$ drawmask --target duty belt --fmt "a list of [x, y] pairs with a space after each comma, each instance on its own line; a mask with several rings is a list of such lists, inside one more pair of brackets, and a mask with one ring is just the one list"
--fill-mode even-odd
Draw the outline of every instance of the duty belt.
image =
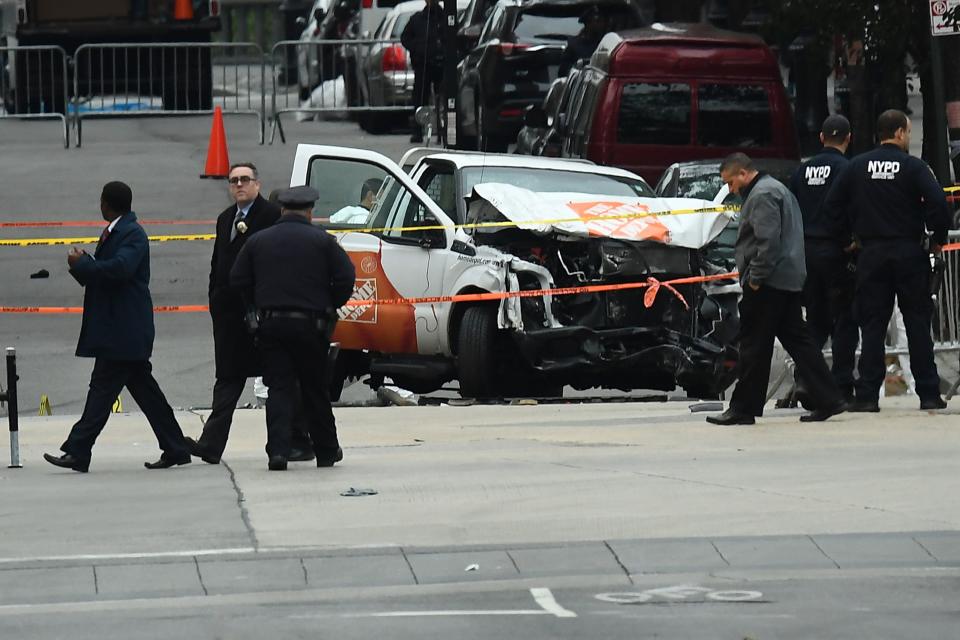
[[282, 310], [283, 309], [265, 309], [260, 312], [264, 319], [273, 318], [287, 318], [292, 319], [315, 320], [319, 319], [323, 316], [320, 312], [312, 311]]

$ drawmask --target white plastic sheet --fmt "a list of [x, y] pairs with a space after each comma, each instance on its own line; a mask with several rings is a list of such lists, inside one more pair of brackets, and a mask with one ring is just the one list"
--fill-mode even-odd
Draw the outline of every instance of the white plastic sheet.
[[520, 228], [543, 234], [557, 232], [579, 237], [606, 237], [638, 241], [643, 240], [695, 249], [703, 247], [716, 237], [735, 215], [733, 211], [716, 211], [717, 205], [705, 200], [682, 198], [656, 198], [609, 196], [570, 192], [556, 193], [536, 192], [504, 183], [485, 183], [476, 185], [474, 192]]

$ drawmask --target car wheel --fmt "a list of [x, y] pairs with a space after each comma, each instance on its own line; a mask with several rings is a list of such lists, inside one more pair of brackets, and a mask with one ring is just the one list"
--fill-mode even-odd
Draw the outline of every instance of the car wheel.
[[497, 368], [498, 361], [496, 348], [499, 336], [496, 317], [497, 307], [490, 305], [468, 307], [461, 321], [458, 338], [458, 374], [460, 385], [460, 395], [466, 398], [488, 398], [497, 396], [499, 391]]

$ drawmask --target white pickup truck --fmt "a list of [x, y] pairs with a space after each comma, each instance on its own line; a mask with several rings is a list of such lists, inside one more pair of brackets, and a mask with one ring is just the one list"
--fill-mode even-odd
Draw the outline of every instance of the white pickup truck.
[[[315, 186], [321, 194], [313, 219], [335, 233], [357, 269], [355, 299], [372, 301], [369, 305], [342, 307], [334, 338], [342, 345], [335, 380], [369, 373], [374, 387], [389, 377], [397, 385], [418, 392], [430, 392], [455, 379], [464, 397], [557, 396], [564, 386], [671, 390], [680, 385], [692, 396], [713, 397], [732, 383], [736, 351], [730, 346], [739, 325], [735, 307], [740, 287], [734, 280], [677, 285], [675, 294], [663, 288], [648, 307], [643, 288], [479, 301], [397, 303], [390, 300], [641, 282], [716, 273], [702, 249], [728, 224], [730, 212], [697, 210], [714, 206], [703, 200], [657, 198], [642, 178], [623, 170], [578, 161], [503, 155], [436, 151], [417, 159], [408, 174], [385, 156], [368, 150], [299, 144], [290, 184]], [[357, 216], [362, 195], [372, 184], [380, 190], [367, 216]]]

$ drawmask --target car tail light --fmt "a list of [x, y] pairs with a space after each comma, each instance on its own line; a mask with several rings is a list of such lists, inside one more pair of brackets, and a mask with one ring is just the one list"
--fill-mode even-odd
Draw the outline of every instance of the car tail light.
[[218, 17], [220, 14], [220, 0], [210, 0], [208, 5], [209, 13], [209, 17]]
[[505, 56], [509, 56], [523, 51], [529, 48], [530, 45], [517, 43], [502, 42], [498, 45], [501, 53]]
[[361, 3], [362, 8], [368, 9], [373, 8], [373, 0], [362, 0], [362, 5]]
[[506, 108], [500, 110], [500, 116], [506, 118], [513, 118], [522, 116], [523, 110], [519, 108]]
[[393, 44], [385, 49], [381, 61], [381, 68], [383, 72], [394, 71], [404, 71], [407, 67], [407, 55], [405, 50], [401, 44]]

